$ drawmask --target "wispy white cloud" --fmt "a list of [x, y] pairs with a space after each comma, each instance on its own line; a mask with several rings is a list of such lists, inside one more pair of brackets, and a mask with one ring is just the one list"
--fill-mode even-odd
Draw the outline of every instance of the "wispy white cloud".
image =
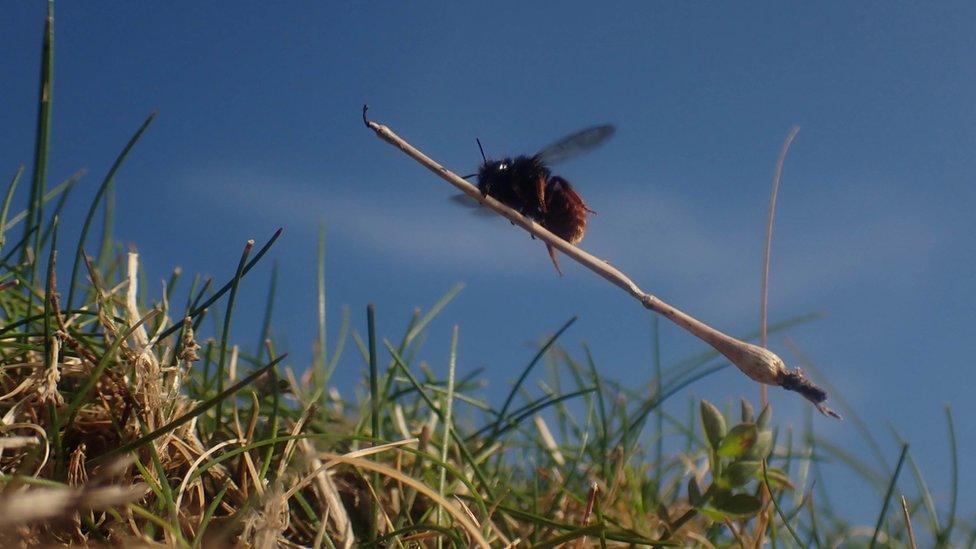
[[[757, 301], [765, 217], [765, 203], [755, 207], [751, 216], [740, 215], [724, 207], [700, 206], [661, 189], [601, 196], [600, 215], [587, 243], [605, 256], [628, 258], [627, 270], [638, 277], [679, 282], [695, 279], [711, 282], [695, 290], [714, 309], [741, 309], [745, 302], [751, 311]], [[800, 229], [781, 213], [774, 238], [772, 290], [779, 306], [787, 308], [796, 301], [854, 282], [896, 277], [909, 281], [929, 271], [946, 239], [935, 210], [927, 210], [909, 197], [901, 197], [878, 204], [858, 195], [854, 184], [848, 200], [831, 205], [826, 215], [814, 217], [815, 224]], [[727, 208], [741, 208], [742, 204], [729, 204]], [[865, 211], [864, 204], [873, 204]]]
[[[417, 200], [410, 202], [361, 191], [352, 192], [353, 185], [314, 186], [248, 175], [226, 178], [228, 206], [255, 215], [263, 214], [313, 226], [325, 217], [331, 233], [372, 253], [388, 255], [393, 261], [422, 263], [424, 269], [459, 268], [517, 276], [526, 272], [526, 254], [545, 256], [544, 247], [500, 219], [480, 219], [446, 201]], [[640, 187], [640, 191], [603, 194], [584, 246], [633, 275], [638, 282], [652, 280], [678, 286], [691, 278], [701, 285], [695, 292], [715, 313], [751, 310], [756, 302], [764, 209], [757, 208], [753, 216], [741, 216], [743, 223], [736, 223], [735, 215], [663, 190]], [[820, 218], [817, 225], [797, 231], [781, 217], [774, 252], [773, 290], [779, 306], [788, 307], [795, 301], [853, 281], [870, 279], [896, 272], [909, 277], [921, 275], [929, 267], [940, 242], [937, 224], [909, 198], [893, 200], [867, 211], [858, 211], [865, 202], [854, 199], [834, 205], [832, 215]]]
[[234, 177], [220, 176], [226, 191], [216, 190], [213, 183], [206, 186], [190, 185], [193, 189], [207, 188], [210, 193], [217, 191], [228, 198], [222, 202], [226, 207], [253, 215], [265, 215], [277, 220], [285, 218], [291, 222], [314, 227], [322, 219], [326, 220], [330, 233], [374, 254], [383, 254], [395, 261], [406, 261], [422, 264], [427, 270], [451, 266], [488, 272], [504, 272], [517, 277], [527, 253], [537, 253], [547, 258], [544, 247], [499, 219], [483, 219], [445, 200], [434, 203], [420, 201], [406, 202], [366, 191], [352, 193], [353, 185], [330, 185], [325, 192], [322, 186], [314, 186], [245, 174]]

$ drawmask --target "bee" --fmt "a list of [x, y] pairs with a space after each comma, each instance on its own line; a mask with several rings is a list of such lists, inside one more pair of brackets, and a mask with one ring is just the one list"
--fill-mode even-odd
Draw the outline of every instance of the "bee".
[[[477, 177], [477, 185], [483, 196], [490, 196], [537, 222], [551, 232], [572, 244], [578, 244], [585, 235], [588, 214], [596, 212], [589, 208], [568, 180], [558, 175], [553, 175], [549, 166], [568, 160], [602, 145], [615, 133], [615, 127], [611, 125], [600, 125], [584, 129], [559, 140], [531, 156], [508, 157], [498, 160], [489, 160], [485, 154], [481, 142], [477, 140], [484, 161], [477, 172], [464, 178]], [[562, 275], [555, 248], [547, 244], [548, 253], [558, 274]], [[460, 196], [457, 201], [464, 203], [465, 194]]]

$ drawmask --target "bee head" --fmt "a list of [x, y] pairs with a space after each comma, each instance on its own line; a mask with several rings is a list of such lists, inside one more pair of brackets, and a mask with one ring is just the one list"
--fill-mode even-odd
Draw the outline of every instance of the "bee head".
[[511, 162], [507, 159], [499, 160], [485, 161], [480, 167], [477, 175], [479, 181], [496, 181], [508, 177], [511, 172]]

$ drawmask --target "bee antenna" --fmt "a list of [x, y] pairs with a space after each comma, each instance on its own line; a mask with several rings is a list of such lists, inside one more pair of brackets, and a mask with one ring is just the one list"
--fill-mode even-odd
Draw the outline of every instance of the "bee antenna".
[[487, 163], [487, 159], [483, 148], [479, 138], [476, 138], [476, 141], [479, 147], [479, 149], [483, 158], [484, 162]]

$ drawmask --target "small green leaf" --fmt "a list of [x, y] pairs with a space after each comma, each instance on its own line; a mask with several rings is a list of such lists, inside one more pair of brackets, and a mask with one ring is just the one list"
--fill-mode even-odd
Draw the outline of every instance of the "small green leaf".
[[767, 468], [766, 472], [766, 476], [772, 488], [781, 490], [784, 489], [788, 489], [792, 490], [796, 488], [792, 483], [787, 473], [780, 469], [771, 468]]
[[744, 398], [741, 401], [741, 420], [746, 423], [753, 422], [755, 418], [754, 409], [750, 402]]
[[720, 511], [711, 507], [705, 507], [698, 509], [704, 516], [712, 521], [721, 523], [727, 518], [732, 518]]
[[702, 400], [700, 405], [703, 430], [710, 445], [713, 449], [717, 449], [723, 438], [726, 434], [727, 428], [725, 420], [718, 408], [706, 400]]
[[753, 516], [761, 510], [762, 504], [758, 498], [749, 494], [729, 494], [725, 493], [720, 497], [713, 498], [711, 506], [712, 511], [731, 518], [743, 518]]
[[752, 423], [744, 423], [734, 426], [725, 437], [723, 437], [717, 449], [719, 456], [730, 458], [737, 458], [746, 454], [755, 444], [759, 434], [756, 425]]
[[756, 422], [757, 426], [760, 431], [764, 431], [768, 429], [772, 413], [771, 406], [767, 404], [760, 413], [760, 414]]
[[658, 517], [662, 520], [664, 524], [670, 524], [671, 520], [669, 515], [669, 511], [666, 505], [662, 502], [658, 504], [656, 511]]
[[691, 476], [688, 482], [688, 494], [689, 502], [692, 506], [697, 507], [701, 505], [704, 499], [701, 490], [695, 477]]
[[754, 478], [762, 463], [758, 461], [743, 460], [734, 462], [727, 467], [724, 475], [730, 485], [736, 487], [744, 485]]
[[749, 459], [754, 460], [762, 460], [768, 457], [772, 449], [772, 432], [768, 430], [764, 431], [760, 431], [755, 443], [748, 452]]

